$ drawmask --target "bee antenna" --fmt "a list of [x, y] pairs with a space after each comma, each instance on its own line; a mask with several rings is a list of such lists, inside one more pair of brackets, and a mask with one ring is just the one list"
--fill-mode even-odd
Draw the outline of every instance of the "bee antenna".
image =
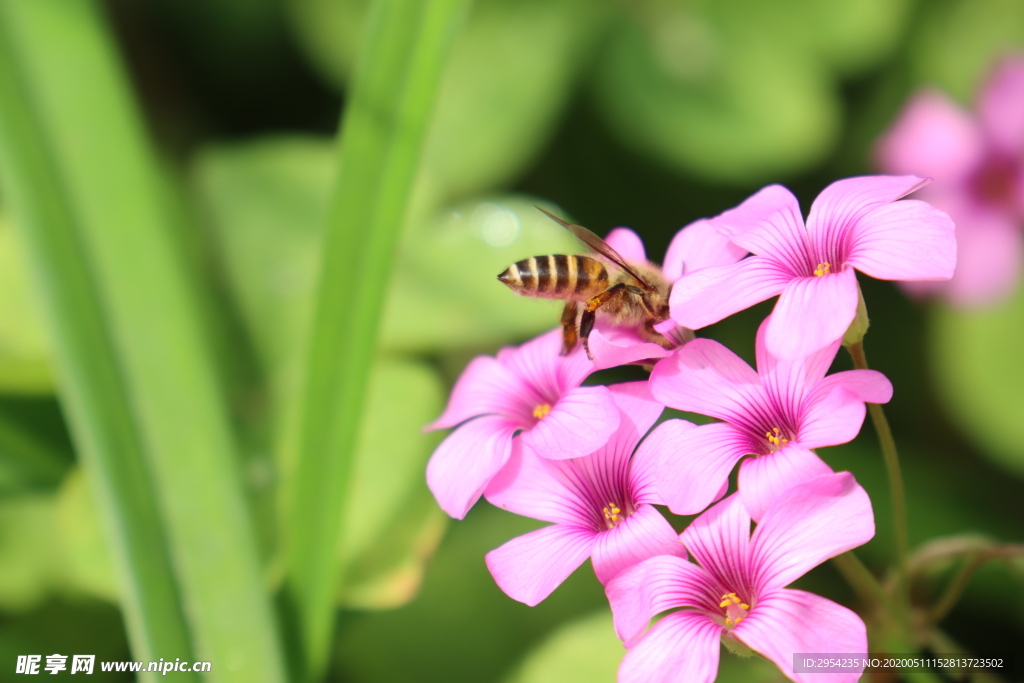
[[570, 225], [568, 222], [537, 205], [534, 205], [537, 210], [543, 213], [550, 218], [564, 227], [568, 227]]

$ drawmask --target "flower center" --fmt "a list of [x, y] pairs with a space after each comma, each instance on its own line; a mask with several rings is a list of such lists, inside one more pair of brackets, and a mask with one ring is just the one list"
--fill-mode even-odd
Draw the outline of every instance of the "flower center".
[[534, 408], [532, 413], [533, 417], [539, 420], [544, 418], [550, 413], [551, 409], [551, 405], [547, 403], [543, 403], [538, 405]]
[[980, 198], [988, 203], [1009, 209], [1017, 208], [1017, 200], [1019, 173], [1014, 161], [1009, 159], [997, 159], [984, 165], [975, 175], [973, 180], [975, 191]]
[[609, 530], [615, 528], [627, 515], [623, 513], [622, 509], [614, 503], [609, 502], [602, 510], [605, 521], [605, 525]]
[[832, 273], [831, 266], [830, 262], [822, 262], [817, 265], [817, 267], [813, 270], [813, 274], [818, 277], [821, 277]]
[[765, 436], [768, 442], [769, 452], [774, 453], [789, 443], [789, 439], [784, 437], [781, 428], [775, 427], [770, 431], [765, 433]]
[[749, 604], [745, 603], [734, 592], [725, 594], [721, 598], [720, 607], [724, 609], [725, 625], [727, 628], [732, 629], [748, 616], [750, 608]]

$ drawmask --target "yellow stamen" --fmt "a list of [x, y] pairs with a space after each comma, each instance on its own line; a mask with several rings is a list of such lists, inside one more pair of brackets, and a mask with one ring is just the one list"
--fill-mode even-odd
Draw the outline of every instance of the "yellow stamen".
[[733, 623], [732, 619], [728, 618], [726, 618], [725, 621], [727, 626], [732, 626], [733, 624]]
[[744, 603], [740, 603], [740, 607], [745, 610], [749, 610], [750, 609], [749, 605]]
[[781, 447], [789, 442], [789, 440], [782, 437], [782, 432], [777, 426], [770, 432], [766, 432], [765, 435], [769, 443], [777, 448]]
[[829, 262], [824, 262], [818, 264], [817, 268], [813, 272], [813, 274], [818, 277], [821, 277], [825, 275], [831, 274], [831, 266]]
[[609, 503], [606, 507], [603, 508], [603, 512], [605, 519], [613, 524], [619, 523], [620, 519], [621, 509], [613, 503]]
[[537, 419], [542, 419], [550, 413], [551, 409], [551, 405], [546, 403], [540, 404], [535, 407], [532, 414]]

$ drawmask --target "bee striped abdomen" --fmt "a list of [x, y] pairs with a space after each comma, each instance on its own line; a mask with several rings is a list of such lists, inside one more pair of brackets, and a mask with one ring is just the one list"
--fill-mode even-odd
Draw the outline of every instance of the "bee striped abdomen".
[[608, 274], [604, 265], [595, 259], [580, 255], [557, 255], [534, 256], [515, 263], [498, 276], [499, 280], [521, 295], [566, 300], [584, 300], [608, 287]]

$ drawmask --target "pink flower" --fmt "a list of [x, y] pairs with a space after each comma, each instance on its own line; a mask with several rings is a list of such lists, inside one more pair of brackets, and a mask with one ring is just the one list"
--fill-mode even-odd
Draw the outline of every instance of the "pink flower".
[[[734, 245], [712, 228], [708, 221], [702, 219], [689, 224], [676, 233], [667, 251], [662, 272], [670, 283], [682, 277], [684, 270], [688, 273], [707, 267], [731, 264], [744, 257], [747, 251]], [[603, 369], [643, 361], [652, 361], [665, 356], [670, 352], [658, 344], [647, 340], [636, 330], [615, 326], [600, 319], [590, 337], [589, 342], [596, 366]], [[642, 240], [635, 232], [627, 228], [617, 228], [608, 234], [606, 242], [628, 262], [648, 263]], [[670, 319], [657, 326], [657, 331], [677, 345], [693, 336], [680, 328]]]
[[651, 398], [645, 381], [610, 386], [621, 413], [619, 428], [606, 445], [586, 457], [557, 461], [539, 457], [523, 444], [517, 448], [509, 463], [491, 483], [485, 495], [493, 505], [554, 524], [519, 537], [486, 554], [486, 563], [499, 587], [512, 598], [532, 606], [543, 600], [590, 556], [599, 581], [606, 583], [622, 570], [652, 556], [664, 554], [686, 555], [675, 532], [653, 505], [661, 503], [654, 485], [650, 460], [631, 456], [637, 444], [661, 414], [663, 407]]
[[1009, 57], [996, 68], [979, 93], [976, 117], [972, 117], [941, 92], [930, 89], [919, 92], [909, 102], [898, 119], [877, 145], [878, 165], [888, 172], [932, 175], [936, 181], [919, 195], [954, 218], [959, 252], [956, 274], [949, 283], [913, 283], [905, 288], [915, 293], [940, 293], [958, 306], [972, 306], [992, 302], [1013, 292], [1019, 280], [1024, 243], [1021, 228], [1024, 223], [1024, 54]]
[[579, 386], [596, 368], [580, 347], [566, 357], [562, 355], [561, 329], [551, 331], [520, 346], [503, 348], [496, 357], [480, 356], [471, 361], [455, 385], [445, 411], [427, 430], [458, 426], [437, 448], [427, 465], [427, 482], [440, 507], [453, 517], [461, 519], [479, 498], [486, 486], [508, 460], [516, 440], [540, 456], [557, 459], [578, 457], [595, 451], [607, 442], [619, 426], [619, 412], [607, 386]]
[[704, 269], [683, 277], [675, 283], [670, 300], [672, 318], [681, 325], [696, 330], [775, 295], [780, 295], [766, 339], [773, 355], [794, 360], [818, 350], [841, 338], [855, 317], [858, 301], [855, 268], [873, 277], [890, 280], [950, 279], [957, 259], [953, 223], [946, 214], [918, 200], [895, 201], [925, 185], [929, 180], [911, 176], [866, 176], [840, 180], [826, 187], [813, 203], [805, 227], [796, 198], [780, 185], [767, 186], [740, 205], [712, 219], [713, 225], [731, 241], [755, 254], [735, 264]]
[[[737, 641], [774, 662], [787, 677], [799, 683], [857, 681], [861, 674], [800, 674], [793, 671], [793, 653], [867, 653], [865, 623], [851, 610], [814, 594], [784, 587], [822, 562], [868, 541], [874, 534], [873, 514], [868, 496], [848, 472], [825, 475], [800, 485], [772, 504], [751, 537], [749, 515], [735, 494], [698, 517], [680, 537], [698, 565], [678, 557], [654, 557], [623, 572], [606, 586], [617, 633], [630, 649], [619, 667], [618, 683], [704, 683], [716, 679], [721, 641]], [[678, 607], [688, 608], [670, 613], [642, 634], [653, 615]]]
[[670, 407], [714, 417], [725, 421], [696, 427], [672, 419], [660, 425], [641, 446], [641, 453], [658, 460], [658, 487], [674, 514], [696, 514], [723, 494], [732, 468], [745, 455], [755, 456], [742, 462], [738, 480], [739, 492], [753, 519], [760, 519], [773, 500], [796, 484], [832, 471], [811, 449], [844, 443], [857, 436], [865, 416], [865, 402], [884, 403], [890, 400], [893, 387], [883, 374], [872, 370], [851, 370], [825, 376], [839, 346], [839, 340], [799, 361], [788, 361], [772, 356], [765, 342], [771, 328], [770, 316], [761, 326], [756, 339], [757, 372], [719, 342], [697, 338], [654, 366], [650, 381], [653, 396]]

